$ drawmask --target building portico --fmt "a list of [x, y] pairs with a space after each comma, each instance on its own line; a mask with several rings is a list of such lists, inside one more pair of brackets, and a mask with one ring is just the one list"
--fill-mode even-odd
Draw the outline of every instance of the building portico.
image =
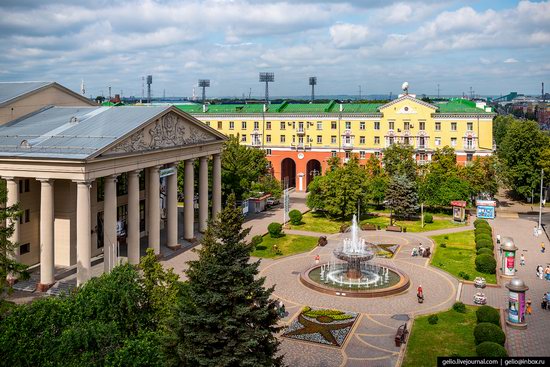
[[[161, 239], [160, 230], [166, 230], [166, 246], [173, 249], [178, 247], [178, 195], [177, 164], [184, 161], [184, 233], [179, 235], [191, 240], [194, 235], [194, 159], [199, 160], [199, 229], [204, 230], [208, 219], [209, 193], [211, 193], [212, 215], [221, 211], [221, 165], [220, 155], [224, 136], [177, 109], [164, 107], [110, 107], [50, 108], [0, 128], [0, 176], [7, 180], [8, 204], [19, 203], [24, 218], [16, 223], [12, 241], [19, 242], [21, 251], [15, 254], [27, 265], [40, 264], [40, 279], [37, 290], [46, 291], [54, 282], [55, 267], [76, 266], [78, 285], [83, 283], [91, 277], [91, 259], [103, 254], [105, 273], [115, 267], [120, 242], [126, 242], [128, 261], [133, 264], [139, 263], [141, 237], [148, 236], [148, 246], [160, 255]], [[208, 184], [208, 159], [212, 159], [212, 189]], [[39, 222], [38, 231], [32, 224]]]

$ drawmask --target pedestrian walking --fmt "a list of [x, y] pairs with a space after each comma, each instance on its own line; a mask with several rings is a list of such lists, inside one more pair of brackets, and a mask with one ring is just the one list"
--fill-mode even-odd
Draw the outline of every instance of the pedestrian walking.
[[540, 265], [537, 265], [536, 271], [536, 275], [539, 279], [543, 279], [544, 271], [543, 267], [539, 264]]
[[320, 260], [320, 256], [318, 253], [315, 257], [315, 261], [316, 265], [319, 264]]
[[545, 253], [545, 243], [543, 242], [542, 241], [540, 246], [541, 248], [541, 253]]
[[544, 275], [546, 280], [550, 281], [550, 265], [547, 265], [544, 271]]
[[500, 244], [501, 240], [501, 238], [500, 234], [497, 234], [496, 238], [497, 242], [497, 244]]
[[532, 305], [531, 307], [532, 302], [530, 298], [527, 301], [526, 313], [529, 315], [533, 314], [532, 313]]
[[525, 259], [524, 254], [521, 254], [520, 257], [520, 266], [524, 266], [525, 264]]

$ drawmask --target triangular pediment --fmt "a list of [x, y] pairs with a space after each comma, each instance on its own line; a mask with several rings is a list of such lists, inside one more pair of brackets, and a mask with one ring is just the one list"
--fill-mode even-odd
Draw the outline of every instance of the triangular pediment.
[[171, 108], [164, 114], [144, 124], [116, 142], [102, 152], [100, 156], [108, 156], [124, 154], [129, 154], [137, 152], [141, 153], [151, 151], [186, 147], [217, 142], [221, 142], [225, 140], [225, 136], [219, 133], [193, 117], [176, 109]]
[[403, 108], [400, 113], [410, 113], [408, 110], [417, 108], [417, 109], [422, 108], [420, 109], [429, 108], [436, 112], [437, 107], [432, 104], [423, 101], [412, 96], [407, 94], [400, 97], [394, 100], [379, 107], [380, 112], [391, 107], [397, 107], [397, 105], [404, 105], [403, 107], [408, 107], [406, 110]]

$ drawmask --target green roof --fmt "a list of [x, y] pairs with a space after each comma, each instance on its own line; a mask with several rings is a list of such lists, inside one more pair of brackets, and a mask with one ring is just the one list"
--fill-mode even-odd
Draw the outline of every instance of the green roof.
[[379, 113], [378, 108], [384, 104], [378, 103], [358, 103], [356, 104], [344, 104], [343, 107], [343, 112], [346, 113]]
[[487, 112], [483, 109], [477, 108], [475, 102], [463, 99], [452, 99], [447, 102], [439, 103], [435, 104], [438, 108], [438, 113], [445, 113], [449, 114], [456, 113], [493, 113], [491, 112]]
[[190, 113], [198, 113], [202, 112], [203, 108], [202, 105], [196, 104], [185, 104], [181, 105], [175, 105], [173, 106], [185, 112]]

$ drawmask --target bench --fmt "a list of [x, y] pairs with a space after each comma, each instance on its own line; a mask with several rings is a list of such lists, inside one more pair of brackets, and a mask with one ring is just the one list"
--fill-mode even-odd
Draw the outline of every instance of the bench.
[[388, 226], [387, 228], [386, 226], [386, 231], [398, 232], [402, 232], [402, 227], [398, 226]]
[[430, 248], [426, 248], [423, 253], [422, 256], [425, 258], [429, 258], [431, 254], [431, 252]]
[[398, 327], [395, 337], [395, 346], [400, 348], [401, 344], [406, 343], [407, 336], [409, 332], [408, 332], [406, 323]]
[[367, 223], [368, 224], [365, 224], [361, 225], [361, 229], [367, 231], [371, 230], [375, 230], [377, 229], [376, 225]]

